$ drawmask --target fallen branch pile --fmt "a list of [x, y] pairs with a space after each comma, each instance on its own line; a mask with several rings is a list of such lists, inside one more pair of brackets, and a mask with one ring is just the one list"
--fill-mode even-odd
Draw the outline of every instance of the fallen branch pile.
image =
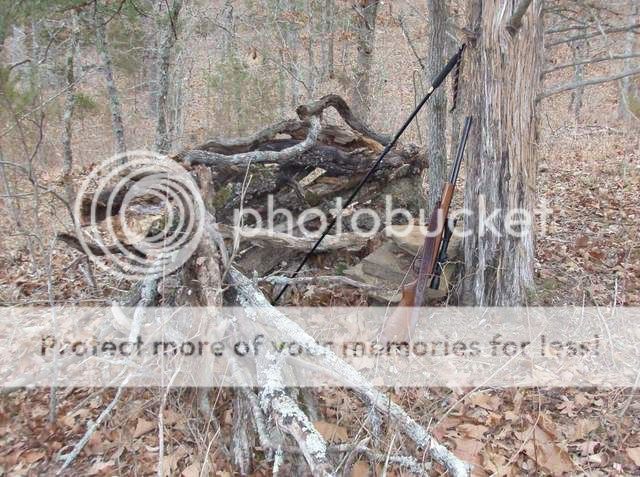
[[[274, 193], [289, 207], [306, 207], [315, 201], [331, 198], [355, 185], [374, 159], [374, 153], [389, 141], [386, 136], [373, 131], [356, 118], [342, 99], [331, 94], [315, 102], [297, 108], [299, 119], [283, 121], [249, 137], [236, 140], [212, 140], [174, 155], [173, 159], [193, 170], [209, 212], [203, 238], [191, 259], [180, 269], [169, 276], [161, 277], [163, 287], [153, 282], [154, 295], [150, 299], [149, 284], [137, 287], [128, 302], [144, 307], [160, 304], [172, 306], [193, 305], [219, 307], [225, 304], [242, 306], [258, 326], [275, 326], [288, 338], [316, 352], [327, 372], [339, 378], [351, 392], [358, 396], [373, 418], [367, 421], [379, 426], [379, 418], [384, 418], [388, 426], [405, 434], [417, 447], [417, 456], [391, 454], [369, 446], [366, 439], [351, 445], [330, 446], [314, 426], [313, 420], [299, 403], [300, 396], [284, 386], [283, 373], [287, 372], [287, 363], [271, 352], [255, 363], [260, 384], [258, 394], [252, 388], [240, 386], [234, 396], [233, 460], [243, 475], [251, 470], [252, 450], [258, 442], [276, 471], [285, 458], [292, 460], [302, 457], [314, 475], [335, 475], [341, 459], [347, 472], [357, 456], [399, 467], [414, 474], [426, 475], [432, 464], [422, 456], [427, 456], [453, 476], [469, 476], [469, 467], [439, 442], [401, 407], [375, 388], [348, 364], [320, 345], [304, 330], [271, 305], [256, 283], [234, 266], [233, 260], [240, 241], [236, 227], [220, 223], [234, 207], [258, 205], [267, 194]], [[409, 145], [399, 148], [389, 155], [376, 174], [373, 187], [379, 186], [421, 167], [418, 149]], [[271, 246], [307, 250], [311, 240], [282, 233], [252, 239], [269, 242]], [[325, 240], [323, 251], [342, 249], [359, 251], [367, 241], [350, 233]], [[352, 130], [321, 125], [322, 112], [329, 107], [335, 108]], [[98, 421], [64, 459], [64, 467], [68, 466], [94, 432]], [[243, 381], [242, 370], [231, 360], [228, 364], [233, 377], [240, 385]], [[233, 332], [233, 324], [221, 320], [210, 325], [225, 332]], [[256, 280], [275, 284], [287, 281], [285, 277], [271, 276]], [[242, 188], [243, 177], [263, 173], [261, 178]], [[368, 286], [343, 277], [336, 277], [343, 285]], [[230, 188], [223, 184], [233, 184], [223, 201], [221, 192]], [[226, 249], [230, 238], [233, 246], [231, 253]], [[114, 406], [114, 401], [102, 414], [108, 414]], [[275, 138], [280, 134], [290, 135], [289, 139]], [[300, 283], [314, 278], [299, 278]], [[129, 334], [135, 332], [133, 322]]]

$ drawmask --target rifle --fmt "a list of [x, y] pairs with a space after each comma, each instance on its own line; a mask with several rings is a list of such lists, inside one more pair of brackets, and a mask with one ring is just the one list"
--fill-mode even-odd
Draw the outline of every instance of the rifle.
[[441, 198], [436, 204], [431, 214], [427, 229], [427, 233], [423, 245], [419, 271], [416, 280], [402, 287], [402, 296], [396, 311], [385, 324], [381, 332], [381, 336], [387, 339], [404, 338], [414, 330], [417, 319], [417, 310], [424, 305], [424, 300], [427, 288], [438, 289], [442, 270], [447, 259], [447, 250], [456, 222], [448, 218], [449, 211], [458, 176], [463, 158], [466, 144], [472, 124], [472, 116], [465, 119], [463, 130], [449, 179], [444, 185]]

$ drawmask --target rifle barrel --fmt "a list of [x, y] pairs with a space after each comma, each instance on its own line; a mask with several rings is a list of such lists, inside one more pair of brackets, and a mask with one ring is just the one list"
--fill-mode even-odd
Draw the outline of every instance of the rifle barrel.
[[464, 154], [466, 144], [470, 131], [473, 119], [471, 116], [467, 116], [465, 119], [463, 130], [460, 142], [458, 147], [449, 182], [452, 184], [455, 184], [457, 180]]

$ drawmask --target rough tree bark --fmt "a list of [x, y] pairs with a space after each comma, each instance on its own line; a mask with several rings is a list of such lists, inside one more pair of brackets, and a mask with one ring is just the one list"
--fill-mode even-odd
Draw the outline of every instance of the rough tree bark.
[[177, 25], [178, 19], [182, 5], [182, 0], [174, 0], [166, 14], [161, 16], [158, 20], [158, 26], [161, 31], [161, 36], [160, 47], [158, 56], [157, 77], [157, 104], [156, 108], [157, 114], [155, 138], [155, 149], [160, 153], [167, 153], [171, 146], [171, 140], [168, 135], [167, 118], [167, 101], [169, 93], [169, 86], [171, 81], [170, 72], [171, 51], [177, 40]]
[[[426, 113], [427, 122], [426, 135], [426, 146], [427, 162], [429, 166], [427, 170], [428, 182], [427, 210], [432, 210], [440, 196], [442, 187], [446, 172], [447, 155], [446, 150], [446, 121], [447, 99], [445, 88], [439, 88], [427, 104]], [[427, 0], [427, 13], [429, 18], [428, 29], [428, 43], [429, 47], [425, 69], [427, 84], [437, 75], [446, 61], [446, 40], [445, 27], [448, 16], [448, 10], [445, 0]]]
[[377, 11], [379, 3], [379, 0], [358, 0], [353, 7], [356, 12], [355, 19], [355, 25], [357, 37], [357, 61], [354, 73], [354, 80], [351, 97], [352, 105], [357, 115], [366, 121], [368, 116], [371, 97], [370, 92], [370, 75], [373, 59]]
[[116, 152], [119, 154], [126, 152], [125, 132], [122, 114], [122, 109], [119, 97], [119, 93], [114, 79], [112, 61], [107, 45], [105, 26], [105, 19], [95, 11], [94, 17], [96, 40], [96, 47], [102, 64], [101, 67], [106, 83], [113, 130], [116, 142]]
[[[536, 96], [540, 87], [540, 76], [542, 56], [541, 0], [534, 0], [521, 18], [521, 27], [510, 31], [505, 27], [516, 24], [511, 18], [518, 8], [512, 3], [501, 0], [470, 0], [468, 5], [469, 23], [474, 36], [466, 54], [466, 85], [469, 101], [468, 107], [476, 122], [469, 139], [467, 170], [465, 206], [472, 214], [465, 218], [465, 227], [475, 232], [465, 239], [465, 300], [478, 304], [512, 305], [523, 302], [528, 289], [533, 286], [534, 236], [532, 226], [514, 227], [519, 235], [505, 233], [505, 221], [510, 210], [521, 209], [533, 215], [537, 153], [535, 146], [535, 114]], [[496, 230], [489, 228], [492, 223]]]

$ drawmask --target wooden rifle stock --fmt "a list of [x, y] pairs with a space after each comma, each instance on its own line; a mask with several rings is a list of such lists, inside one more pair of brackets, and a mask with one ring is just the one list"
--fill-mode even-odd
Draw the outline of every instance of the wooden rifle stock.
[[448, 239], [443, 245], [443, 238], [447, 225], [448, 217], [457, 179], [472, 121], [472, 117], [467, 117], [449, 180], [444, 185], [441, 198], [436, 204], [429, 220], [427, 232], [422, 249], [422, 254], [418, 276], [415, 280], [402, 287], [402, 296], [397, 308], [383, 326], [380, 335], [383, 340], [405, 340], [409, 339], [416, 325], [419, 307], [424, 305], [426, 290], [433, 279], [438, 260], [446, 255], [446, 250], [441, 250], [442, 246], [448, 246]]

